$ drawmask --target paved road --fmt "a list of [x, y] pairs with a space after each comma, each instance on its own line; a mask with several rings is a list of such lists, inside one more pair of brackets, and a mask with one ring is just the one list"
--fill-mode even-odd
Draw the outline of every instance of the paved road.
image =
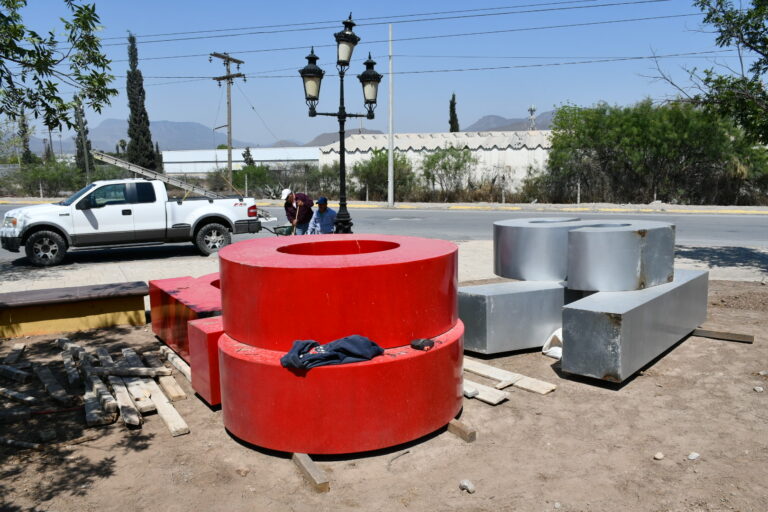
[[[351, 212], [356, 233], [403, 234], [452, 240], [488, 240], [492, 238], [492, 225], [494, 221], [518, 217], [553, 217], [574, 214], [530, 212], [412, 209], [367, 209], [353, 208]], [[637, 214], [611, 213], [578, 213], [578, 217], [591, 219], [622, 218], [673, 222], [677, 227], [677, 245], [682, 246], [743, 248], [752, 249], [768, 249], [768, 217], [764, 215], [669, 214], [659, 213]], [[168, 257], [171, 253], [190, 254], [195, 252], [190, 244], [176, 244], [168, 246], [108, 250], [110, 257], [102, 250], [77, 251], [77, 261], [97, 261], [115, 256], [115, 252], [120, 252], [123, 259], [147, 259]], [[0, 250], [0, 263], [16, 260], [24, 255]], [[285, 218], [281, 208], [266, 208], [282, 222]], [[235, 240], [258, 236], [273, 236], [267, 233], [256, 235], [237, 235]], [[0, 216], [15, 205], [0, 205]]]

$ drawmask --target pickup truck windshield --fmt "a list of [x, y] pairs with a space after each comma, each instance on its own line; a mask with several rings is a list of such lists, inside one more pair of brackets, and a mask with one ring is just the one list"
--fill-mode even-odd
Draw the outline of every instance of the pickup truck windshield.
[[94, 184], [89, 184], [75, 193], [71, 196], [64, 200], [58, 203], [58, 204], [66, 206], [70, 205], [81, 197], [94, 187]]

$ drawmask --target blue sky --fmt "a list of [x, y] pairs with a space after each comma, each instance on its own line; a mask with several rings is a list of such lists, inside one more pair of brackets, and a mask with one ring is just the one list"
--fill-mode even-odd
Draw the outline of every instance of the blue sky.
[[[381, 74], [387, 71], [388, 22], [393, 22], [395, 87], [395, 130], [399, 132], [448, 131], [448, 103], [452, 92], [457, 95], [459, 121], [464, 128], [486, 114], [524, 118], [531, 103], [542, 113], [566, 102], [587, 107], [599, 101], [627, 105], [648, 97], [660, 100], [675, 95], [673, 87], [652, 77], [657, 74], [652, 59], [576, 64], [568, 62], [717, 51], [711, 30], [701, 25], [702, 16], [689, 0], [629, 3], [625, 0], [549, 0], [378, 2], [243, 2], [161, 1], [96, 1], [103, 28], [101, 34], [120, 93], [101, 114], [87, 113], [91, 127], [105, 118], [128, 118], [127, 99], [124, 91], [127, 62], [126, 38], [129, 30], [137, 36], [141, 72], [145, 78], [149, 120], [194, 121], [210, 127], [226, 124], [226, 94], [211, 78], [225, 73], [221, 61], [208, 62], [209, 52], [226, 52], [246, 62], [240, 69], [249, 78], [233, 87], [234, 138], [265, 145], [285, 138], [305, 142], [321, 132], [337, 131], [338, 125], [333, 118], [308, 118], [298, 69], [304, 66], [309, 47], [314, 45], [325, 73], [319, 110], [335, 111], [339, 103], [333, 34], [351, 9], [359, 24], [354, 30], [361, 38], [346, 80], [347, 110], [363, 112], [361, 87], [355, 76], [364, 69], [362, 62], [370, 51]], [[22, 13], [30, 27], [43, 31], [60, 26], [58, 18], [67, 14], [62, 0], [32, 0]], [[664, 70], [685, 83], [684, 67], [710, 67], [716, 62], [737, 66], [733, 52], [660, 59]], [[366, 128], [387, 131], [388, 76], [381, 83], [376, 120], [363, 122]], [[501, 67], [505, 66], [532, 66], [455, 72], [412, 73], [426, 71]], [[348, 122], [349, 130], [360, 126], [359, 119]], [[308, 24], [285, 27], [259, 28], [267, 25]], [[491, 31], [497, 34], [455, 35]], [[657, 19], [606, 23], [641, 18]]]

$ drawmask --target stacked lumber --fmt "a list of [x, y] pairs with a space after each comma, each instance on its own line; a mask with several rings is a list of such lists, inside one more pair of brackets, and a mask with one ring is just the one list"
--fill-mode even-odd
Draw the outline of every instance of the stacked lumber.
[[[187, 396], [174, 377], [175, 369], [164, 365], [156, 354], [139, 354], [131, 349], [125, 349], [119, 354], [111, 354], [102, 346], [92, 353], [84, 347], [65, 338], [55, 339], [56, 346], [61, 349], [58, 370], [55, 362], [46, 363], [24, 360], [26, 344], [16, 343], [5, 357], [0, 357], [0, 399], [14, 402], [12, 407], [0, 407], [0, 422], [6, 423], [28, 421], [32, 415], [77, 411], [81, 408], [87, 426], [94, 427], [112, 424], [120, 419], [130, 429], [141, 428], [147, 414], [154, 413], [165, 423], [173, 437], [189, 433], [189, 427], [172, 403]], [[0, 444], [22, 448], [43, 449], [45, 445], [2, 437]], [[46, 428], [37, 433], [43, 442], [56, 438], [56, 429]], [[40, 402], [57, 403], [53, 409]]]

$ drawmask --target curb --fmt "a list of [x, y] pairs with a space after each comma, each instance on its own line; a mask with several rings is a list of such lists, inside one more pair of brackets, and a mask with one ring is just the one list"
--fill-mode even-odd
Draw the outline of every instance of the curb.
[[[768, 215], [768, 208], [757, 207], [753, 210], [743, 209], [715, 208], [711, 209], [703, 208], [688, 209], [684, 208], [668, 208], [616, 207], [578, 207], [554, 205], [546, 208], [528, 205], [512, 206], [504, 206], [456, 204], [435, 203], [427, 204], [403, 203], [394, 205], [394, 209], [415, 210], [452, 210], [475, 211], [513, 211], [586, 213], [590, 212], [599, 213], [647, 213], [670, 214], [700, 214], [723, 215]], [[347, 203], [348, 209], [389, 209], [386, 204]], [[38, 201], [22, 200], [18, 201], [0, 200], [0, 205], [26, 205], [47, 204], [52, 201]], [[260, 207], [281, 207], [283, 203], [262, 201], [254, 203]], [[338, 203], [329, 203], [329, 206], [338, 208]]]

